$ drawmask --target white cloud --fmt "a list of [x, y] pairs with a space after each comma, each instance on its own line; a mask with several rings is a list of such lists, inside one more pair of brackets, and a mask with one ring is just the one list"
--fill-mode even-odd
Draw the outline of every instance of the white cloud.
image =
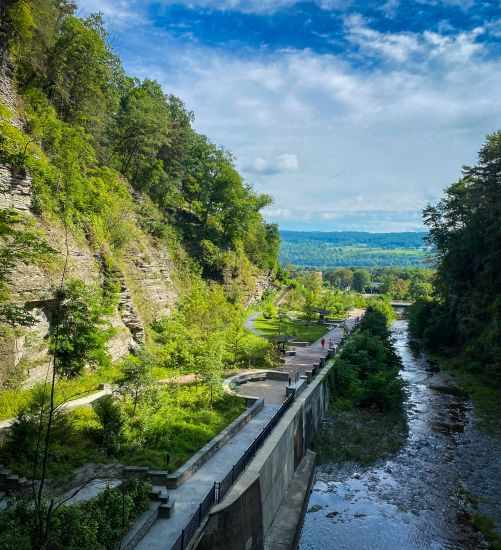
[[[143, 76], [154, 74], [161, 80], [166, 90], [180, 95], [197, 115], [196, 126], [218, 143], [222, 143], [236, 154], [238, 167], [259, 190], [271, 193], [279, 210], [293, 212], [300, 206], [310, 212], [374, 210], [382, 211], [419, 210], [439, 196], [442, 188], [459, 176], [462, 165], [473, 161], [485, 134], [501, 125], [501, 100], [497, 91], [501, 85], [501, 61], [473, 59], [470, 54], [459, 54], [462, 37], [442, 39], [422, 35], [418, 44], [429, 44], [427, 54], [430, 64], [400, 63], [389, 69], [362, 70], [335, 56], [293, 51], [250, 59], [240, 59], [229, 54], [194, 48], [177, 52], [174, 65], [152, 68], [144, 65], [144, 55], [132, 71]], [[458, 65], [458, 54], [464, 60]]]
[[[242, 58], [235, 53], [175, 41], [165, 30], [149, 29], [147, 42], [130, 30], [125, 67], [135, 76], [159, 79], [166, 92], [178, 94], [196, 114], [196, 127], [216, 142], [232, 151], [243, 174], [260, 192], [271, 193], [276, 204], [268, 212], [269, 217], [289, 226], [322, 223], [326, 228], [359, 223], [360, 227], [413, 227], [419, 223], [417, 212], [429, 202], [437, 200], [443, 188], [459, 177], [461, 166], [474, 161], [485, 134], [501, 127], [501, 59], [487, 57], [480, 37], [493, 30], [484, 25], [470, 32], [383, 33], [371, 28], [368, 22], [359, 17], [346, 20], [347, 35], [360, 49], [359, 56], [318, 54], [314, 52], [290, 50], [268, 53], [255, 51]], [[396, 211], [407, 213], [395, 221]], [[377, 211], [377, 216], [371, 217], [367, 210]]]
[[422, 33], [399, 32], [395, 33], [384, 33], [370, 28], [364, 17], [359, 14], [351, 14], [345, 17], [345, 26], [347, 33], [347, 39], [357, 46], [367, 55], [374, 55], [398, 63], [403, 63], [414, 57], [419, 59], [421, 63], [434, 60], [459, 63], [463, 63], [483, 52], [484, 46], [476, 40], [487, 31], [484, 27], [477, 27], [468, 32], [461, 32], [455, 35], [443, 35], [436, 32], [426, 31]]
[[144, 6], [137, 0], [86, 0], [83, 2], [79, 2], [79, 7], [78, 11], [79, 15], [86, 16], [92, 13], [102, 13], [108, 23], [115, 27], [119, 27], [131, 23], [138, 24], [145, 21], [143, 10]]
[[[272, 13], [282, 9], [290, 7], [301, 2], [303, 0], [163, 0], [164, 5], [175, 4], [182, 4], [191, 7], [204, 7], [216, 10], [235, 10], [247, 13]], [[350, 6], [352, 2], [351, 0], [311, 0], [321, 8], [327, 10], [343, 10]]]
[[253, 162], [243, 168], [249, 173], [271, 175], [281, 174], [289, 172], [294, 172], [298, 170], [299, 166], [298, 158], [295, 154], [286, 153], [278, 155], [274, 158], [268, 160], [258, 156]]

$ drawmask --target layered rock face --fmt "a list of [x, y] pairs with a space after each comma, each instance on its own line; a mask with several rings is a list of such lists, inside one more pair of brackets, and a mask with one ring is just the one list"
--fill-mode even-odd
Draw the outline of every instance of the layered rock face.
[[[28, 304], [38, 322], [28, 329], [6, 330], [0, 337], [0, 386], [13, 382], [30, 385], [45, 377], [50, 366], [47, 351], [47, 339], [51, 314], [51, 302], [54, 290], [60, 282], [62, 261], [66, 253], [66, 239], [68, 251], [67, 279], [78, 278], [87, 284], [100, 285], [103, 281], [103, 267], [99, 253], [93, 250], [85, 240], [78, 240], [71, 234], [67, 235], [62, 226], [55, 222], [47, 222], [35, 216], [31, 210], [33, 194], [31, 175], [13, 171], [8, 166], [0, 165], [0, 209], [13, 209], [33, 219], [35, 225], [41, 232], [50, 246], [60, 253], [53, 266], [19, 265], [11, 278], [10, 299], [13, 303]], [[109, 321], [115, 332], [108, 345], [112, 360], [117, 360], [144, 343], [146, 324], [169, 313], [178, 297], [171, 278], [172, 265], [167, 253], [146, 235], [142, 235], [141, 243], [132, 243], [118, 263], [114, 275], [119, 284], [119, 297], [116, 309]], [[16, 112], [17, 97], [10, 79], [0, 67], [0, 100]], [[19, 118], [12, 122], [21, 128], [23, 123]]]

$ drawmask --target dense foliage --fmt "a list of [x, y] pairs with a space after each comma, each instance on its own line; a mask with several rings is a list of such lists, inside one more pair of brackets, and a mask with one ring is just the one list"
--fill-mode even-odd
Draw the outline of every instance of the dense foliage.
[[[148, 508], [150, 487], [143, 482], [129, 481], [115, 489], [107, 488], [99, 496], [85, 502], [68, 506], [57, 506], [52, 513], [52, 526], [48, 540], [44, 542], [44, 547], [53, 550], [111, 550], [115, 548], [133, 521]], [[0, 547], [4, 550], [33, 550], [41, 547], [32, 509], [29, 502], [20, 501], [0, 513]]]
[[1, 157], [11, 166], [30, 170], [33, 176], [38, 206], [45, 214], [53, 210], [80, 229], [97, 245], [107, 242], [116, 247], [132, 236], [130, 228], [134, 208], [125, 179], [139, 192], [150, 197], [162, 213], [153, 225], [144, 225], [158, 237], [172, 227], [208, 276], [219, 280], [227, 270], [234, 270], [247, 259], [260, 268], [276, 269], [279, 238], [277, 228], [264, 222], [259, 211], [271, 201], [267, 195], [258, 195], [245, 183], [235, 169], [231, 155], [195, 131], [192, 126], [193, 116], [178, 98], [164, 94], [159, 84], [150, 80], [139, 81], [126, 75], [119, 61], [110, 48], [105, 30], [99, 15], [83, 19], [74, 16], [74, 4], [66, 0], [11, 0], [3, 7], [4, 17], [2, 31], [7, 38], [18, 84], [24, 98], [29, 135], [2, 127]]
[[424, 265], [429, 253], [425, 240], [426, 233], [375, 233], [353, 232], [306, 232], [280, 231], [282, 242], [280, 255], [282, 263], [303, 267], [325, 268], [340, 267], [379, 267], [392, 266], [399, 267], [410, 266], [419, 267]]
[[449, 348], [465, 350], [472, 364], [483, 370], [487, 369], [494, 375], [500, 373], [501, 339], [501, 259], [500, 251], [501, 233], [501, 131], [488, 136], [479, 154], [478, 165], [463, 168], [463, 177], [447, 189], [445, 196], [437, 205], [428, 207], [424, 212], [424, 219], [430, 230], [430, 240], [436, 250], [437, 273], [434, 286], [436, 300], [432, 302], [421, 302], [416, 305], [411, 315], [411, 326], [415, 335], [424, 338], [426, 344], [435, 350]]
[[362, 292], [381, 294], [397, 300], [406, 300], [413, 301], [418, 299], [431, 297], [433, 293], [433, 279], [434, 271], [426, 268], [401, 268], [384, 267], [380, 268], [373, 268], [369, 270], [344, 268], [328, 269], [323, 272], [324, 280], [331, 286], [345, 291], [351, 289]]
[[383, 301], [378, 301], [369, 307], [355, 334], [349, 339], [335, 360], [335, 364], [330, 374], [331, 390], [334, 401], [337, 406], [356, 406], [364, 408], [373, 407], [381, 411], [397, 409], [401, 406], [403, 394], [403, 384], [398, 374], [400, 365], [400, 361], [393, 348], [388, 327], [388, 322], [392, 315], [391, 306]]

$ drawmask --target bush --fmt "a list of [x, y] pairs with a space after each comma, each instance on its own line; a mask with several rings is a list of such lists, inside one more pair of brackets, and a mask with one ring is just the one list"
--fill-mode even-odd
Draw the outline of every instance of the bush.
[[374, 407], [381, 411], [386, 411], [400, 408], [403, 397], [403, 383], [398, 375], [400, 363], [391, 343], [388, 327], [388, 316], [384, 314], [384, 309], [371, 306], [367, 310], [358, 330], [349, 340], [336, 360], [330, 376], [330, 385], [334, 403], [341, 402], [345, 408], [348, 401], [359, 407]]
[[[117, 488], [108, 488], [95, 498], [80, 504], [62, 506], [53, 512], [46, 547], [52, 550], [79, 550], [114, 549], [131, 524], [149, 505], [150, 485], [131, 479]], [[37, 528], [34, 511], [30, 503], [25, 501], [19, 501], [15, 505], [0, 513], [0, 547], [4, 550], [34, 550], [40, 547], [40, 543], [37, 539]]]
[[108, 395], [98, 400], [93, 404], [93, 408], [99, 421], [101, 427], [100, 432], [100, 440], [106, 452], [110, 455], [119, 450], [122, 437], [122, 433], [124, 426], [124, 418], [121, 410], [118, 404], [114, 402], [113, 397]]

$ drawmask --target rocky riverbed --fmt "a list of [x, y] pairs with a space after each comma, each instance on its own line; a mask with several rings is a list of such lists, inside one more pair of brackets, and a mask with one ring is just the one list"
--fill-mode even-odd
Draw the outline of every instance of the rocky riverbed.
[[413, 354], [409, 345], [406, 321], [395, 321], [392, 329], [396, 348], [404, 364], [400, 375], [407, 382], [408, 396], [405, 405], [408, 427], [408, 434], [401, 449], [392, 456], [365, 467], [353, 463], [327, 464], [318, 467], [315, 483], [308, 506], [300, 546], [301, 550], [372, 550], [477, 549], [488, 548], [487, 542], [474, 525], [474, 515], [481, 514], [493, 519], [501, 531], [501, 438], [479, 430], [471, 401], [442, 373], [422, 356]]

